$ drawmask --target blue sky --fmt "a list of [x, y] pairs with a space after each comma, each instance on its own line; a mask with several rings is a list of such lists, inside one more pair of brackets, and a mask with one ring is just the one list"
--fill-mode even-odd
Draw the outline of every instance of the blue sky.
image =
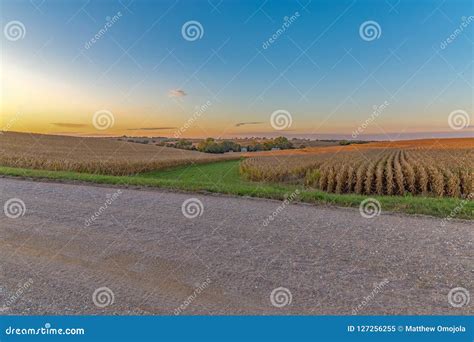
[[[152, 135], [170, 135], [195, 115], [196, 107], [209, 101], [213, 104], [187, 128], [182, 136], [298, 135], [322, 137], [348, 135], [372, 117], [361, 136], [402, 137], [423, 132], [443, 132], [448, 135], [473, 136], [471, 128], [452, 130], [447, 118], [452, 111], [463, 110], [472, 121], [473, 103], [472, 43], [474, 26], [472, 1], [414, 1], [138, 1], [32, 1], [2, 1], [2, 27], [14, 20], [24, 24], [26, 33], [23, 39], [11, 41], [2, 36], [2, 54], [3, 116], [6, 121], [20, 111], [24, 113], [12, 129], [53, 133], [88, 134], [146, 134], [136, 128], [168, 128], [146, 131]], [[114, 114], [114, 127], [98, 133], [90, 123], [93, 113], [105, 109]], [[291, 126], [276, 131], [270, 121], [271, 113], [282, 109], [291, 115]], [[187, 21], [198, 21], [202, 28], [202, 38], [192, 41], [183, 38], [182, 27]], [[370, 41], [362, 39], [359, 29], [367, 21], [375, 22], [380, 29], [378, 38]], [[121, 17], [88, 49], [83, 46], [100, 31], [110, 19], [120, 11]], [[373, 108], [386, 102], [390, 104], [374, 119]], [[282, 34], [276, 34], [288, 17], [293, 19]], [[453, 33], [456, 37], [442, 49], [443, 42]], [[172, 90], [181, 90], [185, 96], [169, 96]], [[263, 44], [275, 34], [277, 38], [264, 49]], [[468, 23], [461, 33], [455, 33], [463, 21]]]

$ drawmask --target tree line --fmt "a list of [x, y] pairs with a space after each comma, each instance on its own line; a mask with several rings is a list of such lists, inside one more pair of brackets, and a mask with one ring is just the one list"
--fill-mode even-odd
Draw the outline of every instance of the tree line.
[[175, 143], [168, 143], [164, 146], [190, 150], [195, 150], [206, 153], [223, 153], [232, 151], [235, 152], [240, 152], [244, 147], [248, 152], [259, 151], [267, 151], [275, 148], [280, 149], [290, 149], [294, 148], [293, 144], [285, 137], [279, 137], [262, 142], [256, 141], [247, 145], [243, 146], [231, 140], [225, 140], [218, 142], [213, 138], [208, 138], [198, 143], [195, 147], [190, 140], [180, 139]]

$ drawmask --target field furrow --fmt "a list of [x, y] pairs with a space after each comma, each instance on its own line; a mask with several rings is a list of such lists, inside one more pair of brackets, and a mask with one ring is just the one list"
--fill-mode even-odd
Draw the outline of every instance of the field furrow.
[[393, 148], [362, 149], [330, 153], [279, 156], [248, 158], [241, 163], [241, 174], [252, 180], [280, 182], [284, 181], [301, 182], [307, 186], [330, 192], [341, 194], [346, 193], [353, 193], [371, 195], [417, 195], [443, 197], [472, 198], [473, 180], [473, 163], [474, 157], [472, 149], [466, 148], [436, 148], [399, 147]]

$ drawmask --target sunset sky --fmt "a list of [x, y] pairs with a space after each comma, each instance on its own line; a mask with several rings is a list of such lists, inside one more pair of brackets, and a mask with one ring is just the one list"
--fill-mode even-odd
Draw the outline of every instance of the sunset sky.
[[[7, 1], [1, 1], [1, 72], [2, 86], [0, 130], [79, 135], [133, 135], [166, 136], [198, 137], [269, 136], [274, 135], [326, 137], [349, 136], [370, 118], [359, 137], [426, 137], [437, 131], [440, 136], [474, 136], [473, 101], [473, 71], [474, 13], [472, 0], [434, 1], [307, 1], [144, 1], [140, 0], [102, 1]], [[292, 123], [282, 130], [273, 128], [271, 117], [276, 110], [288, 112]], [[457, 130], [449, 126], [449, 114], [455, 111], [467, 112], [467, 123]], [[94, 122], [96, 113], [107, 113], [113, 122], [104, 129]], [[369, 21], [375, 23], [376, 37], [366, 36], [360, 26]], [[383, 106], [382, 110], [374, 115], [374, 106]], [[193, 25], [199, 36], [192, 36]], [[184, 29], [191, 20], [189, 32]]]

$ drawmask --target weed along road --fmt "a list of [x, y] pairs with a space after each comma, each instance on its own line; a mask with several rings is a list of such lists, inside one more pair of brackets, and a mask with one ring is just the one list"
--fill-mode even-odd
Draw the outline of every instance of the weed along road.
[[159, 190], [135, 190], [122, 188], [39, 182], [1, 178], [0, 183], [0, 242], [1, 276], [0, 309], [2, 314], [320, 314], [432, 314], [465, 315], [474, 313], [473, 301], [452, 305], [447, 294], [454, 288], [472, 288], [474, 232], [472, 222], [384, 213], [372, 218], [363, 217], [358, 210], [299, 204], [284, 204], [278, 201], [187, 193], [175, 193]]

